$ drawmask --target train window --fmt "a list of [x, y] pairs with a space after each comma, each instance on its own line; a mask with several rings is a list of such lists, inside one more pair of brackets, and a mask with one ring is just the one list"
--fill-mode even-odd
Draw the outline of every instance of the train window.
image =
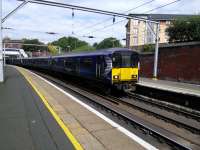
[[76, 71], [76, 60], [73, 59], [73, 58], [69, 58], [65, 60], [64, 63], [65, 69], [69, 71]]
[[70, 59], [68, 59], [63, 62], [66, 64], [64, 64], [66, 68], [71, 68], [73, 64], [72, 60]]
[[87, 68], [92, 68], [92, 63], [93, 65], [92, 60], [91, 58], [84, 58], [82, 62], [82, 67]]
[[112, 59], [113, 64], [113, 68], [117, 68], [121, 67], [121, 63], [122, 59], [121, 55], [118, 53], [114, 53]]
[[121, 53], [114, 53], [113, 56], [112, 60], [113, 64], [113, 68], [121, 68], [119, 67], [123, 68], [132, 67], [136, 67], [138, 63], [138, 56], [139, 55], [128, 52], [125, 52]]
[[138, 54], [132, 54], [131, 58], [132, 66], [133, 67], [138, 67], [139, 58]]
[[131, 67], [132, 66], [131, 59], [131, 55], [127, 53], [128, 54], [122, 54], [122, 62], [121, 67]]
[[52, 65], [56, 65], [56, 60], [54, 59], [52, 59]]

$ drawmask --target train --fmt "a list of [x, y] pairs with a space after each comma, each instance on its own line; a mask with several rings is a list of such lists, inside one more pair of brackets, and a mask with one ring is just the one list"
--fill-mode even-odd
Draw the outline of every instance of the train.
[[68, 53], [64, 55], [58, 56], [43, 57], [27, 58], [19, 58], [6, 60], [8, 64], [16, 65], [29, 68], [33, 68], [46, 70], [52, 72], [60, 73], [78, 77], [82, 78], [84, 80], [92, 81], [104, 84], [106, 86], [104, 87], [122, 89], [124, 90], [134, 88], [139, 79], [139, 55], [136, 51], [126, 48], [111, 48], [89, 52], [73, 53]]

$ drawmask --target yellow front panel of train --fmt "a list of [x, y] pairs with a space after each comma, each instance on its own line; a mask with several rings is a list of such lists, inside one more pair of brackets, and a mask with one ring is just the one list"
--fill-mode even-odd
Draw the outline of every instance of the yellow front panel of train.
[[138, 76], [138, 68], [113, 68], [112, 71], [112, 80], [115, 81], [126, 81], [137, 80]]

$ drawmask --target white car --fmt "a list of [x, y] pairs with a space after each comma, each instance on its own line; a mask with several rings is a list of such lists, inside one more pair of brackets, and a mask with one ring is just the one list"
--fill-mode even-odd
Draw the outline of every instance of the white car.
[[11, 48], [7, 48], [3, 49], [3, 55], [5, 52], [5, 57], [8, 58], [27, 58], [28, 56], [23, 49]]

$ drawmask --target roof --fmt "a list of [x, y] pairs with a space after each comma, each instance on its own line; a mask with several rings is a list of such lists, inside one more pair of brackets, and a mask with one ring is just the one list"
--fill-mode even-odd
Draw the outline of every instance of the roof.
[[139, 17], [147, 19], [156, 21], [173, 20], [180, 18], [191, 17], [196, 16], [200, 16], [198, 15], [183, 14], [128, 14], [131, 16], [135, 17]]
[[100, 55], [107, 55], [112, 54], [117, 51], [131, 51], [136, 52], [131, 49], [125, 48], [109, 48], [107, 49], [100, 49], [95, 51], [87, 52], [73, 53], [68, 53], [64, 55], [60, 56], [53, 56], [54, 58], [58, 57], [62, 57], [71, 56], [71, 57], [76, 56], [85, 56]]
[[[65, 55], [56, 56], [52, 56], [52, 58], [60, 58], [67, 57], [71, 56], [69, 57], [85, 56], [101, 55], [107, 55], [112, 54], [117, 51], [131, 51], [136, 53], [138, 52], [131, 50], [133, 49], [123, 48], [111, 48], [107, 49], [102, 49], [94, 51], [88, 52], [79, 52], [81, 53], [77, 52], [73, 53], [74, 52], [70, 53], [66, 53]], [[46, 58], [50, 58], [51, 56], [49, 57], [36, 57], [33, 59], [38, 59], [42, 58], [40, 59]], [[30, 59], [32, 59], [31, 57]]]
[[20, 44], [24, 42], [21, 40], [15, 40], [7, 39], [3, 39], [4, 42], [10, 44]]

